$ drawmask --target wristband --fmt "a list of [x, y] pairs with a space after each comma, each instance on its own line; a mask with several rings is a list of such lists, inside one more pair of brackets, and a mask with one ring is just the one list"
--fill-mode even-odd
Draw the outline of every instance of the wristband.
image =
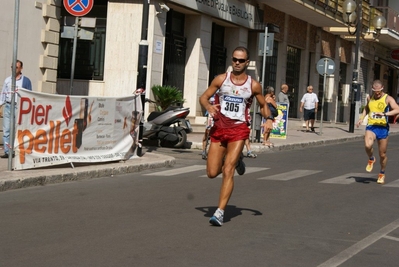
[[275, 117], [270, 116], [266, 117], [266, 120], [271, 119], [269, 120], [274, 120], [274, 118]]

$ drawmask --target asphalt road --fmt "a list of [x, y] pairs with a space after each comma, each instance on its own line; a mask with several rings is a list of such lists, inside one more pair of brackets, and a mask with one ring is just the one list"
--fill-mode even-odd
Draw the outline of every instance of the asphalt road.
[[156, 148], [159, 152], [164, 152], [177, 158], [174, 168], [155, 169], [133, 174], [0, 192], [0, 266], [219, 266], [371, 266], [396, 266], [399, 261], [399, 187], [398, 165], [399, 159], [399, 136], [393, 136], [390, 141], [388, 167], [386, 173], [386, 184], [382, 186], [375, 183], [379, 168], [378, 160], [371, 175], [364, 170], [367, 161], [362, 142], [352, 142], [339, 145], [312, 147], [298, 150], [263, 153], [255, 159], [245, 159], [247, 174], [235, 177], [235, 188], [225, 215], [225, 224], [221, 227], [210, 226], [208, 221], [217, 206], [220, 178], [211, 180], [205, 177], [205, 161], [201, 160], [200, 151]]

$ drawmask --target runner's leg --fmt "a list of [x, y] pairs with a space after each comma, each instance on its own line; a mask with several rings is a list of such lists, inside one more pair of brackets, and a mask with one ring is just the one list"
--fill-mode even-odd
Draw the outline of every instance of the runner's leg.
[[376, 136], [374, 132], [367, 130], [365, 133], [365, 150], [369, 159], [372, 157], [373, 157], [373, 145], [374, 141], [376, 138]]
[[221, 144], [223, 143], [217, 142], [210, 142], [209, 149], [208, 148], [207, 169], [207, 174], [209, 178], [214, 178], [219, 175], [222, 171], [223, 162], [224, 156], [226, 152], [226, 147]]
[[385, 171], [386, 166], [387, 162], [387, 158], [386, 151], [387, 151], [388, 139], [390, 137], [386, 137], [388, 138], [378, 140], [379, 153], [380, 159], [381, 171]]
[[227, 143], [227, 147], [225, 159], [223, 166], [223, 172], [222, 183], [220, 191], [219, 203], [218, 208], [224, 211], [233, 191], [234, 185], [234, 174], [237, 162], [241, 155], [244, 145], [244, 140], [240, 140], [238, 141]]

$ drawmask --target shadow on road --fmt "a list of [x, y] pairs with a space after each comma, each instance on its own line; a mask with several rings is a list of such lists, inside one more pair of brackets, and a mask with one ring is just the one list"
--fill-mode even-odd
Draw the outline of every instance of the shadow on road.
[[[253, 216], [256, 216], [263, 215], [260, 211], [252, 209], [246, 208], [242, 208], [231, 205], [227, 205], [226, 210], [225, 208], [224, 222], [228, 222], [229, 221], [233, 218], [242, 215], [244, 211], [246, 211], [251, 212]], [[207, 207], [198, 207], [194, 208], [204, 213], [204, 217], [212, 217], [217, 208], [216, 206], [209, 206]]]

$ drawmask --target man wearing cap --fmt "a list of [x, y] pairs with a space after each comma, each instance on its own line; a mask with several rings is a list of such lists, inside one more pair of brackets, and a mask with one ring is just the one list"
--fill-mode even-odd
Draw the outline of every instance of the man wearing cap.
[[381, 169], [376, 183], [383, 184], [385, 180], [385, 170], [387, 162], [387, 158], [386, 154], [388, 141], [389, 131], [388, 117], [399, 113], [399, 107], [394, 98], [383, 92], [384, 87], [380, 80], [375, 80], [372, 85], [372, 89], [373, 93], [356, 125], [358, 127], [362, 122], [364, 117], [368, 114], [368, 120], [365, 135], [365, 148], [368, 158], [368, 163], [366, 167], [366, 172], [371, 172], [373, 168], [373, 164], [375, 163], [375, 157], [373, 154], [373, 146], [375, 139], [377, 141], [379, 152]]

